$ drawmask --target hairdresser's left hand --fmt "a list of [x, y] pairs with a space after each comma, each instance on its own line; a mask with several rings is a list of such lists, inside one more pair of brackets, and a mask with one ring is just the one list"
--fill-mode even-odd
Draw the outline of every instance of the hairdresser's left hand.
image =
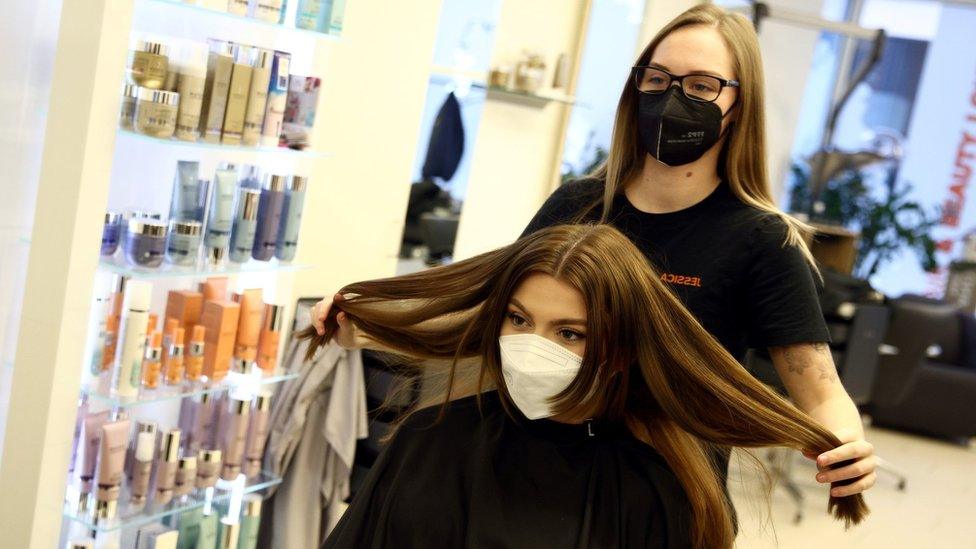
[[[862, 434], [849, 429], [840, 429], [834, 433], [841, 441], [843, 445], [818, 455], [803, 453], [808, 458], [816, 461], [819, 470], [816, 479], [820, 483], [827, 484], [848, 479], [858, 479], [849, 484], [831, 488], [830, 495], [837, 497], [845, 497], [863, 492], [871, 488], [876, 483], [876, 460], [873, 449], [873, 445], [862, 438]], [[831, 466], [840, 463], [837, 468], [831, 470]]]

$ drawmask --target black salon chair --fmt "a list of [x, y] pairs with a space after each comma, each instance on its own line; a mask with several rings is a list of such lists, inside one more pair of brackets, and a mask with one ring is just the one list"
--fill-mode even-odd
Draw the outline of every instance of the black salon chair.
[[424, 243], [428, 248], [428, 265], [435, 265], [445, 258], [452, 256], [459, 223], [459, 214], [434, 212], [432, 213], [425, 213], [420, 216], [420, 230]]
[[873, 424], [937, 437], [964, 444], [976, 434], [976, 337], [965, 335], [967, 325], [972, 325], [972, 318], [952, 305], [919, 297], [907, 296], [891, 302], [891, 324], [884, 341], [892, 351], [881, 358], [869, 410]]

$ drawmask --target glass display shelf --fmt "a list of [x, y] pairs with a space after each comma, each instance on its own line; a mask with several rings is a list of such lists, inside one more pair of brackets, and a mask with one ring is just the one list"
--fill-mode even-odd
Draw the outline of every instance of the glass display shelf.
[[469, 73], [447, 70], [440, 70], [432, 73], [430, 80], [440, 84], [448, 84], [455, 83], [460, 84], [469, 83], [471, 88], [486, 91], [488, 98], [516, 102], [536, 106], [541, 106], [553, 102], [571, 105], [577, 104], [575, 97], [559, 94], [526, 92], [499, 86], [493, 86], [484, 81], [472, 78]]
[[323, 40], [338, 41], [341, 39], [341, 34], [337, 33], [305, 29], [291, 25], [277, 23], [217, 10], [193, 4], [178, 0], [143, 0], [155, 4], [175, 6], [187, 10], [205, 14], [216, 17], [238, 20], [263, 27], [278, 29], [290, 32], [312, 36]]
[[218, 265], [199, 264], [195, 266], [185, 266], [173, 265], [165, 262], [158, 268], [149, 268], [130, 265], [117, 255], [122, 252], [117, 252], [116, 256], [111, 258], [101, 257], [99, 263], [100, 269], [131, 278], [142, 279], [197, 278], [225, 275], [231, 276], [241, 274], [277, 272], [291, 272], [310, 269], [311, 265], [280, 262], [276, 259], [267, 262], [252, 260], [242, 264], [226, 261], [222, 264]]
[[[156, 503], [150, 498], [147, 502], [133, 503], [127, 486], [123, 486], [118, 502], [114, 518], [96, 520], [93, 516], [94, 501], [88, 501], [84, 507], [77, 504], [80, 499], [77, 489], [73, 486], [68, 489], [63, 515], [66, 519], [79, 523], [89, 530], [99, 533], [109, 532], [138, 527], [160, 521], [169, 517], [199, 508], [211, 508], [215, 505], [229, 500], [234, 492], [233, 482], [219, 481], [217, 487], [194, 491], [191, 495], [175, 499], [165, 504]], [[263, 472], [258, 475], [245, 481], [242, 493], [247, 494], [262, 491], [281, 483], [282, 479], [267, 472]]]
[[158, 138], [119, 128], [117, 135], [122, 142], [142, 142], [160, 146], [172, 146], [235, 153], [242, 153], [273, 154], [305, 158], [322, 159], [331, 158], [333, 154], [312, 149], [299, 150], [282, 147], [231, 145], [208, 143], [200, 141], [194, 142], [181, 140], [173, 138]]
[[185, 383], [173, 386], [160, 384], [157, 389], [140, 388], [137, 397], [123, 397], [114, 394], [109, 390], [107, 376], [103, 375], [94, 384], [81, 388], [81, 393], [93, 401], [115, 408], [131, 408], [194, 397], [206, 394], [212, 394], [232, 390], [243, 390], [248, 394], [257, 393], [261, 389], [299, 377], [297, 373], [276, 373], [264, 376], [245, 375], [231, 372], [226, 378], [215, 384], [207, 385], [201, 383], [193, 384]]

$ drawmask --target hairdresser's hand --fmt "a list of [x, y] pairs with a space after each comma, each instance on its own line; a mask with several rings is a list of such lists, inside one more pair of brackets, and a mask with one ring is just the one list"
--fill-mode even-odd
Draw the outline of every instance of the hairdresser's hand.
[[[339, 312], [336, 317], [339, 327], [334, 339], [342, 347], [346, 349], [352, 349], [363, 348], [366, 342], [364, 338], [360, 336], [353, 322], [349, 320], [345, 312]], [[325, 322], [333, 304], [343, 301], [345, 299], [343, 295], [337, 293], [331, 298], [325, 298], [316, 304], [313, 308], [310, 314], [312, 323], [319, 335], [325, 334]]]
[[[837, 497], [845, 497], [863, 492], [871, 488], [876, 483], [876, 460], [873, 450], [873, 445], [862, 438], [861, 433], [846, 429], [840, 429], [834, 433], [841, 441], [843, 445], [818, 455], [814, 454], [803, 453], [808, 458], [816, 461], [819, 471], [816, 477], [817, 482], [827, 484], [848, 479], [857, 479], [848, 484], [831, 488], [830, 495]], [[841, 464], [834, 468], [830, 467], [837, 464]]]

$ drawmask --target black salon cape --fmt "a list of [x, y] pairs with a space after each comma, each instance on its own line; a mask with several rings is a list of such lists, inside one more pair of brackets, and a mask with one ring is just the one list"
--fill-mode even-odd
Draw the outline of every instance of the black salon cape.
[[497, 392], [483, 394], [480, 411], [475, 396], [452, 402], [442, 422], [435, 423], [439, 407], [419, 411], [409, 418], [379, 457], [359, 492], [323, 547], [356, 549], [379, 548], [509, 548], [682, 548], [690, 546], [690, 507], [684, 492], [659, 453], [619, 429], [598, 425], [568, 425], [546, 420], [529, 421], [520, 415], [514, 420], [503, 411]]

